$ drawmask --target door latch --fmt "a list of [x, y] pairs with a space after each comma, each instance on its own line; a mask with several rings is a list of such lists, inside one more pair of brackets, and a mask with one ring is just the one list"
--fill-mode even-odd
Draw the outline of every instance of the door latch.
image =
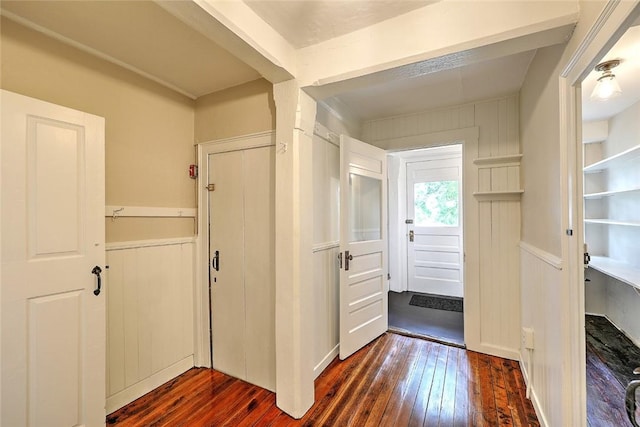
[[409, 240], [410, 242], [414, 242], [414, 230], [410, 230], [409, 233]]
[[345, 271], [348, 271], [349, 269], [349, 262], [353, 260], [353, 256], [350, 254], [349, 253], [348, 249], [347, 251], [345, 251], [344, 261], [345, 265]]
[[214, 270], [219, 271], [219, 252], [217, 249], [214, 254], [214, 256], [211, 263]]
[[95, 290], [93, 291], [94, 295], [98, 296], [100, 294], [101, 290], [101, 274], [102, 270], [99, 266], [95, 266], [92, 270], [91, 273], [97, 276], [97, 286]]

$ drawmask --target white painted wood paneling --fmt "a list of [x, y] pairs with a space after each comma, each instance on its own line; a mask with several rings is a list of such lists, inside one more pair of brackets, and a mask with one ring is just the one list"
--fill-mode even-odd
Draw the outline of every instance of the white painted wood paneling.
[[339, 252], [339, 214], [338, 210], [339, 200], [339, 149], [337, 145], [315, 134], [313, 141], [314, 233], [313, 266], [313, 317], [314, 345], [313, 354], [314, 378], [317, 378], [338, 353], [339, 339], [339, 274], [337, 262], [337, 256]]
[[[519, 199], [520, 185], [519, 103], [518, 94], [506, 97], [446, 108], [374, 120], [364, 123], [362, 129], [364, 141], [394, 151], [460, 141], [458, 135], [473, 127], [478, 128], [478, 142], [472, 153], [468, 144], [464, 148], [464, 187], [466, 194], [489, 193], [485, 196], [465, 200], [465, 249], [466, 253], [465, 296], [465, 341], [470, 349], [514, 359], [519, 358], [520, 310], [519, 275], [520, 203]], [[498, 192], [497, 197], [490, 192]]]
[[520, 278], [522, 286], [521, 305], [528, 307], [536, 307], [536, 310], [522, 310], [522, 327], [531, 328], [534, 332], [534, 350], [530, 352], [523, 348], [521, 355], [521, 368], [531, 391], [530, 396], [542, 426], [553, 426], [562, 425], [564, 407], [557, 403], [562, 401], [562, 391], [563, 379], [562, 364], [555, 362], [563, 359], [563, 328], [558, 319], [562, 319], [563, 309], [556, 292], [562, 283], [561, 259], [523, 242], [520, 252]]
[[137, 247], [129, 244], [110, 244], [107, 248], [107, 263], [109, 267], [105, 289], [107, 296], [107, 412], [112, 412], [193, 366], [193, 297], [194, 243], [192, 238], [139, 242]]

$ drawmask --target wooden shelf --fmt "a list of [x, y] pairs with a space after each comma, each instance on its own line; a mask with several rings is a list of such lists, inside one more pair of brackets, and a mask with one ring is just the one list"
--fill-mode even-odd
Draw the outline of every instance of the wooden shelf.
[[640, 268], [631, 265], [621, 261], [615, 260], [611, 258], [599, 256], [592, 256], [589, 265], [592, 268], [623, 282], [636, 288], [640, 289]]
[[606, 219], [585, 219], [584, 222], [586, 223], [593, 224], [616, 225], [621, 226], [625, 226], [640, 227], [640, 222], [632, 221], [621, 221]]
[[596, 193], [584, 194], [584, 198], [587, 199], [597, 199], [605, 197], [613, 196], [619, 194], [629, 193], [634, 192], [639, 192], [640, 188], [631, 188], [633, 189], [617, 190], [601, 192]]
[[524, 190], [519, 190], [497, 191], [478, 192], [474, 192], [473, 195], [480, 201], [487, 201], [510, 200], [519, 200]]
[[477, 165], [492, 166], [505, 166], [509, 164], [519, 165], [523, 154], [513, 154], [511, 155], [507, 155], [491, 157], [485, 157], [474, 159], [473, 163]]
[[584, 167], [583, 171], [586, 173], [591, 173], [603, 171], [623, 162], [627, 161], [640, 156], [640, 144], [627, 150], [613, 156], [609, 157], [585, 167]]

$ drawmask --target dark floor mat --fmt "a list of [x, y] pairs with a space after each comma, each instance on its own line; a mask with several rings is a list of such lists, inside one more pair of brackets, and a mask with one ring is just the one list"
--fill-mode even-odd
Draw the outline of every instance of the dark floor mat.
[[463, 302], [462, 298], [448, 297], [429, 295], [419, 295], [417, 294], [412, 296], [409, 305], [427, 308], [458, 312], [463, 312]]

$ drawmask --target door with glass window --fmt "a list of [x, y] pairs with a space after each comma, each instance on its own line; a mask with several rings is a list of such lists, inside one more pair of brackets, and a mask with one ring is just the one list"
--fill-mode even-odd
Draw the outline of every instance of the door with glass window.
[[462, 180], [462, 171], [461, 154], [453, 158], [441, 159], [407, 163], [407, 249], [408, 291], [459, 297], [463, 296], [463, 279], [462, 204], [461, 184]]
[[346, 136], [342, 134], [340, 150], [341, 161], [340, 182], [340, 344], [339, 356], [343, 360], [388, 330], [387, 229], [387, 181], [386, 154], [384, 150]]

